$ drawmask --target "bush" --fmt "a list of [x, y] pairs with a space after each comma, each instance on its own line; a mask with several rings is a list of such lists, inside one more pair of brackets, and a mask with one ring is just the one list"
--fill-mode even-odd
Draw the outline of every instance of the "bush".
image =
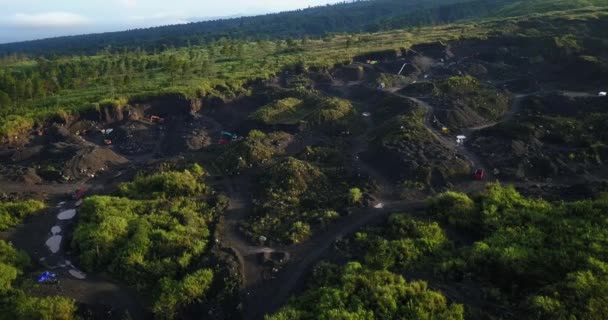
[[287, 319], [294, 320], [317, 319], [423, 319], [453, 320], [464, 319], [464, 311], [462, 305], [448, 304], [447, 300], [441, 293], [430, 290], [425, 282], [420, 281], [408, 283], [399, 275], [386, 271], [377, 271], [366, 268], [356, 262], [350, 262], [339, 270], [337, 275], [320, 280], [319, 285], [306, 291], [303, 295], [290, 301], [284, 308], [274, 315], [265, 317], [269, 320], [280, 320]]
[[121, 184], [119, 187], [119, 195], [135, 199], [148, 199], [167, 198], [179, 196], [201, 196], [207, 193], [208, 189], [202, 181], [202, 179], [205, 175], [205, 171], [200, 166], [196, 165], [190, 170], [186, 170], [182, 172], [165, 172], [147, 176], [137, 176], [133, 182]]
[[432, 215], [435, 216], [448, 223], [459, 227], [470, 228], [474, 228], [480, 224], [480, 219], [474, 201], [467, 196], [466, 194], [453, 192], [446, 192], [434, 197], [427, 201], [427, 212]]
[[213, 271], [206, 269], [202, 269], [187, 275], [180, 281], [165, 277], [160, 280], [158, 292], [154, 299], [153, 310], [158, 319], [174, 319], [178, 309], [187, 305], [198, 299], [202, 299], [211, 285], [213, 278]]
[[17, 285], [24, 280], [19, 278], [24, 274], [24, 270], [30, 266], [30, 258], [23, 252], [14, 248], [11, 244], [4, 241], [0, 241], [0, 318], [5, 319], [28, 320], [45, 320], [49, 319], [58, 320], [69, 320], [76, 319], [76, 306], [74, 301], [68, 298], [51, 296], [42, 298], [29, 296]]
[[82, 266], [89, 270], [105, 271], [142, 291], [152, 291], [156, 292], [153, 308], [159, 318], [172, 319], [179, 309], [204, 297], [213, 279], [213, 271], [206, 269], [200, 269], [200, 263], [206, 253], [210, 235], [210, 226], [217, 214], [218, 207], [205, 201], [203, 196], [210, 191], [202, 180], [205, 171], [196, 165], [183, 172], [170, 171], [148, 176], [139, 176], [132, 182], [121, 185], [118, 193], [126, 197], [95, 196], [87, 198], [81, 205], [79, 223], [74, 232], [72, 243], [79, 255]]
[[250, 116], [254, 119], [270, 125], [279, 124], [296, 124], [306, 116], [305, 111], [304, 101], [299, 99], [290, 97], [290, 98], [281, 99], [276, 101], [261, 108]]
[[38, 214], [47, 206], [43, 203], [35, 200], [29, 200], [21, 202], [12, 202], [0, 203], [0, 231], [13, 227], [22, 222], [26, 218], [33, 215]]
[[26, 135], [28, 131], [32, 129], [34, 122], [31, 118], [15, 115], [9, 115], [4, 119], [0, 120], [0, 138], [3, 138], [0, 141], [5, 140], [11, 141], [13, 137], [16, 137]]
[[353, 205], [356, 205], [361, 203], [363, 196], [363, 195], [360, 189], [358, 188], [351, 188], [349, 191], [348, 200], [349, 198], [349, 203]]
[[275, 132], [266, 134], [258, 130], [252, 130], [245, 139], [231, 144], [227, 146], [225, 151], [219, 156], [216, 162], [218, 166], [225, 172], [229, 174], [235, 174], [248, 169], [262, 165], [270, 161], [273, 156], [283, 154], [285, 145], [291, 138], [289, 134], [282, 132]]

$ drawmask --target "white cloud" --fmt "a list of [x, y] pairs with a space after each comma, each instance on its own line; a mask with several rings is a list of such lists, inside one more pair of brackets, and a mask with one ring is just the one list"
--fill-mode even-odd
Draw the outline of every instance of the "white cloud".
[[121, 3], [120, 4], [128, 8], [133, 8], [137, 7], [138, 1], [139, 0], [117, 0]]
[[131, 25], [142, 26], [156, 26], [161, 25], [184, 24], [190, 22], [186, 15], [182, 13], [176, 12], [165, 12], [163, 13], [158, 13], [145, 16], [131, 16], [127, 17], [127, 23]]
[[84, 16], [68, 12], [46, 12], [44, 13], [31, 14], [17, 13], [8, 19], [9, 24], [20, 27], [35, 28], [52, 28], [71, 27], [87, 25], [90, 21]]

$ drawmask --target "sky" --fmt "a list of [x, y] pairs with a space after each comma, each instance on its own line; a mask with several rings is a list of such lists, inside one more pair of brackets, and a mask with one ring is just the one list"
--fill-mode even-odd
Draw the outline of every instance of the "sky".
[[59, 36], [123, 30], [138, 28], [191, 22], [224, 17], [232, 17], [276, 12], [340, 2], [344, 0], [157, 0], [0, 0], [0, 43], [13, 42]]

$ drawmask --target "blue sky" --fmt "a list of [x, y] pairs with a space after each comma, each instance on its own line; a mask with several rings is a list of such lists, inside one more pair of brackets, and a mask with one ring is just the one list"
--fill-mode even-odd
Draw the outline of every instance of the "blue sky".
[[184, 23], [218, 17], [250, 15], [282, 11], [340, 2], [344, 0], [206, 0], [22, 0], [0, 0], [0, 43], [36, 39], [56, 36], [120, 30], [171, 24]]

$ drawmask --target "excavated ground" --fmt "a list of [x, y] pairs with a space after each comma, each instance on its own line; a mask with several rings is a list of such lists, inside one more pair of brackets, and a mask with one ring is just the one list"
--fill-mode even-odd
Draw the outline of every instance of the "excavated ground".
[[[521, 44], [491, 39], [486, 42], [461, 42], [449, 47], [441, 45], [415, 47], [415, 52], [383, 59], [372, 66], [365, 57], [350, 66], [310, 75], [309, 85], [327, 94], [351, 100], [361, 116], [363, 125], [357, 133], [341, 139], [348, 141], [352, 168], [377, 186], [369, 207], [356, 209], [309, 240], [299, 245], [272, 248], [249, 242], [238, 227], [252, 214], [251, 193], [255, 187], [254, 174], [245, 172], [239, 177], [226, 177], [214, 172], [218, 188], [230, 197], [230, 207], [223, 220], [218, 246], [233, 252], [239, 262], [243, 284], [244, 318], [260, 320], [265, 313], [276, 311], [293, 293], [303, 288], [305, 276], [312, 266], [326, 255], [336, 241], [369, 224], [380, 222], [394, 212], [413, 212], [424, 207], [424, 199], [430, 194], [447, 188], [467, 192], [483, 190], [485, 182], [472, 180], [472, 172], [481, 167], [487, 171], [487, 180], [512, 183], [525, 194], [542, 196], [551, 199], [586, 197], [606, 189], [604, 159], [606, 155], [604, 129], [608, 99], [592, 97], [597, 82], [577, 83], [574, 92], [563, 92], [564, 84], [547, 81], [563, 74], [550, 64], [532, 64]], [[5, 199], [34, 196], [48, 199], [52, 209], [65, 199], [65, 194], [83, 186], [93, 193], [111, 192], [120, 181], [126, 181], [148, 164], [173, 159], [215, 159], [222, 130], [245, 136], [251, 129], [276, 130], [249, 120], [249, 115], [268, 102], [262, 93], [253, 97], [202, 107], [202, 103], [171, 97], [133, 104], [130, 111], [100, 113], [49, 126], [20, 141], [20, 145], [0, 147], [0, 195]], [[75, 298], [82, 303], [117, 309], [129, 309], [135, 318], [147, 318], [145, 304], [129, 290], [94, 274], [80, 281], [64, 271], [61, 290], [49, 289], [36, 294], [58, 293]], [[498, 110], [496, 118], [489, 117], [460, 103], [451, 103], [434, 98], [433, 93], [436, 81], [463, 74], [474, 75], [487, 88], [510, 95], [508, 110]], [[25, 225], [1, 234], [0, 238], [11, 240], [39, 261], [50, 255], [44, 243], [57, 221], [55, 208], [46, 214], [29, 220]], [[416, 130], [425, 140], [374, 146], [375, 136], [384, 123], [414, 110], [421, 111], [420, 126]], [[320, 132], [293, 130], [294, 140], [286, 149], [293, 154], [313, 144], [331, 145], [335, 138]], [[406, 187], [410, 192], [404, 197], [403, 181], [411, 180], [420, 167], [430, 168], [425, 179], [431, 188]], [[277, 259], [288, 260], [277, 273], [269, 274], [269, 266]], [[268, 85], [290, 85], [290, 78], [277, 78]], [[456, 143], [456, 135], [468, 136], [464, 145]], [[67, 224], [63, 235], [68, 238], [71, 226]], [[60, 257], [69, 258], [67, 247]], [[443, 132], [444, 125], [454, 130]], [[396, 75], [403, 65], [402, 75]]]

